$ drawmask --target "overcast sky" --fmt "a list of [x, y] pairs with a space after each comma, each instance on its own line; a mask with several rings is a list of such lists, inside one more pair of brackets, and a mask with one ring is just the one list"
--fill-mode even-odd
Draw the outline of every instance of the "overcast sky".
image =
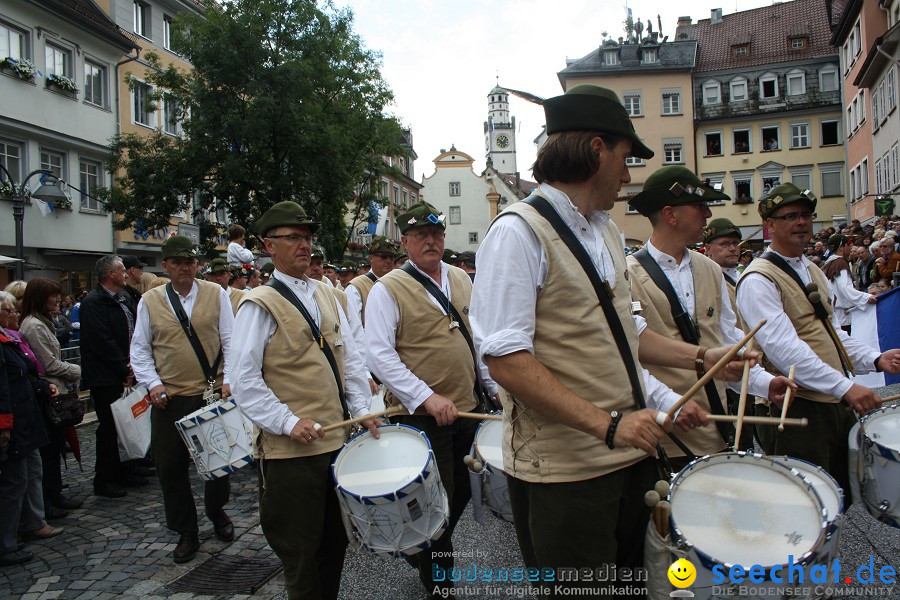
[[[395, 104], [389, 109], [406, 126], [412, 128], [417, 159], [415, 164], [417, 180], [434, 172], [433, 161], [441, 149], [455, 148], [474, 156], [476, 173], [483, 171], [485, 154], [482, 123], [487, 119], [487, 96], [499, 77], [499, 85], [547, 97], [563, 93], [556, 73], [566, 66], [566, 58], [577, 59], [600, 46], [603, 31], [616, 38], [624, 34], [625, 3], [615, 0], [455, 0], [335, 0], [339, 6], [350, 6], [355, 14], [355, 30], [363, 39], [367, 48], [383, 53], [382, 73], [395, 95]], [[656, 31], [658, 14], [662, 19], [662, 33], [673, 39], [678, 16], [689, 15], [695, 20], [709, 17], [711, 8], [722, 8], [725, 14], [771, 4], [771, 0], [681, 0], [629, 0], [634, 19], [651, 20]], [[518, 168], [524, 178], [529, 178], [535, 153], [533, 141], [543, 126], [543, 110], [538, 106], [512, 96], [509, 103], [518, 125], [516, 137]]]

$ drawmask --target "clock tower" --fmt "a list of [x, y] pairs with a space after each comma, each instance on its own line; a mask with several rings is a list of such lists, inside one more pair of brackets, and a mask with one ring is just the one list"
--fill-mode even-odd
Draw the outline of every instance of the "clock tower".
[[508, 92], [498, 85], [488, 94], [488, 104], [489, 108], [488, 119], [484, 124], [486, 157], [492, 164], [494, 169], [499, 172], [512, 174], [518, 172], [516, 162], [515, 117], [511, 117], [509, 111]]

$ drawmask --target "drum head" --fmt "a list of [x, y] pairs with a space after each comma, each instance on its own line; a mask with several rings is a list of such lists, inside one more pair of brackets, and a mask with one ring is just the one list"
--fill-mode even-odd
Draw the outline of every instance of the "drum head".
[[378, 428], [381, 437], [377, 440], [368, 430], [348, 441], [336, 457], [333, 470], [335, 483], [349, 493], [359, 496], [378, 496], [395, 492], [419, 476], [424, 470], [430, 458], [430, 444], [420, 430], [404, 425], [386, 425]]
[[487, 420], [482, 422], [477, 431], [475, 439], [475, 448], [478, 455], [483, 462], [486, 463], [496, 470], [503, 471], [502, 432], [503, 421]]
[[802, 477], [764, 457], [739, 453], [727, 453], [697, 459], [680, 472], [673, 481], [670, 497], [672, 517], [677, 536], [716, 563], [771, 566], [786, 564], [790, 554], [798, 564], [805, 553], [816, 549], [821, 544], [825, 531], [822, 502]]
[[880, 408], [867, 414], [863, 419], [862, 423], [863, 435], [880, 445], [900, 453], [900, 405], [892, 405]]
[[843, 491], [831, 475], [819, 466], [804, 460], [792, 457], [783, 456], [781, 457], [770, 457], [775, 461], [797, 470], [810, 481], [826, 508], [829, 523], [843, 512], [844, 496]]

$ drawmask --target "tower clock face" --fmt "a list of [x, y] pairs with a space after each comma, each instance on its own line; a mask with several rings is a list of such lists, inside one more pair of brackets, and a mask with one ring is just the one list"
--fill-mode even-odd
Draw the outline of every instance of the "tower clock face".
[[501, 134], [496, 137], [496, 143], [498, 147], [503, 148], [507, 148], [511, 142], [506, 134]]

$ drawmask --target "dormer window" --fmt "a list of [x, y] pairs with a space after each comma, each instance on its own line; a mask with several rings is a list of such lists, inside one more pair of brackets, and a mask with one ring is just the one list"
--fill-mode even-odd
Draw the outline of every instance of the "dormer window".
[[642, 63], [647, 64], [654, 64], [658, 62], [658, 49], [654, 48], [649, 49], [644, 49], [642, 55]]
[[604, 65], [620, 65], [619, 57], [619, 53], [617, 49], [613, 50], [608, 50], [604, 51]]
[[741, 44], [732, 46], [732, 52], [735, 57], [744, 57], [750, 54], [750, 44]]
[[789, 48], [793, 50], [798, 50], [806, 48], [808, 45], [808, 36], [796, 36], [788, 38]]

